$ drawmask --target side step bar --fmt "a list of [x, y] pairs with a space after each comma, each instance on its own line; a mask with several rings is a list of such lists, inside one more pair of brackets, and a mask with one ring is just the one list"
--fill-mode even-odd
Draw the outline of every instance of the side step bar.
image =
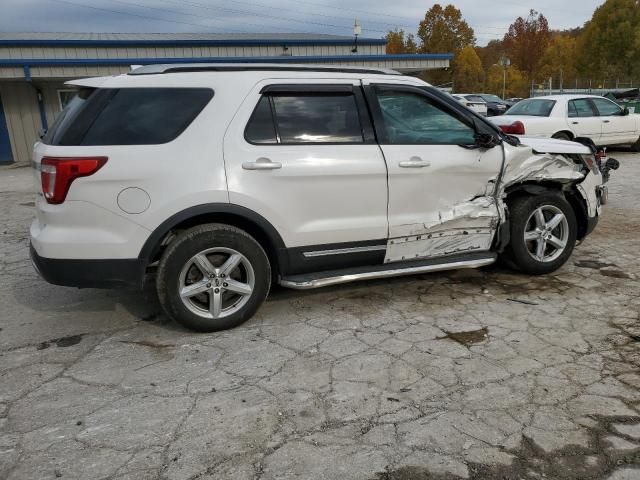
[[449, 270], [460, 269], [477, 268], [489, 265], [496, 261], [497, 255], [491, 252], [484, 252], [475, 254], [459, 255], [442, 258], [408, 262], [362, 267], [291, 276], [282, 278], [279, 283], [284, 287], [303, 290], [319, 288], [339, 284], [363, 280], [368, 280]]

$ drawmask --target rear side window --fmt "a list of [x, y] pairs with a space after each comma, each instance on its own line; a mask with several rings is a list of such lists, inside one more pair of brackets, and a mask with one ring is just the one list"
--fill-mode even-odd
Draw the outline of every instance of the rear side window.
[[578, 99], [576, 100], [569, 101], [568, 106], [568, 116], [572, 118], [581, 117], [591, 117], [595, 116], [595, 113], [589, 100], [590, 99]]
[[347, 144], [364, 143], [363, 133], [358, 112], [355, 96], [351, 93], [342, 94], [317, 92], [288, 94], [280, 93], [266, 95], [261, 98], [245, 130], [245, 138], [252, 143], [274, 143], [274, 134], [280, 144], [337, 143]]
[[43, 140], [45, 144], [65, 146], [123, 145], [146, 145], [167, 143], [178, 137], [192, 122], [213, 97], [213, 90], [205, 88], [128, 88], [124, 89], [84, 89], [67, 105]]

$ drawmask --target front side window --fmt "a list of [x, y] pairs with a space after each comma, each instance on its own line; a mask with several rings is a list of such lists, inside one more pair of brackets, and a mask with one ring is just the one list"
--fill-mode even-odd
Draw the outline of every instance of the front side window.
[[123, 88], [119, 89], [82, 89], [67, 105], [43, 140], [45, 144], [68, 146], [124, 145], [146, 145], [167, 143], [173, 140], [185, 130], [213, 97], [213, 90], [206, 88]]
[[604, 98], [594, 98], [592, 100], [600, 116], [608, 116], [621, 115], [622, 109], [615, 103], [611, 101]]
[[405, 91], [388, 91], [386, 89], [378, 92], [377, 96], [382, 114], [389, 144], [435, 144], [470, 145], [475, 143], [475, 132], [473, 128], [451, 113], [442, 109], [427, 97], [419, 94]]
[[596, 115], [589, 100], [587, 99], [577, 99], [569, 101], [568, 106], [568, 116], [573, 118], [588, 117], [592, 117]]
[[542, 99], [527, 99], [519, 102], [510, 108], [505, 114], [506, 115], [532, 116], [549, 117], [556, 103], [554, 100]]

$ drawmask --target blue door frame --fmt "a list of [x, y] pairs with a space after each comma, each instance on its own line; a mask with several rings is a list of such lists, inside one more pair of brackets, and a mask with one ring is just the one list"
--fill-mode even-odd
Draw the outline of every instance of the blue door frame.
[[0, 164], [5, 164], [13, 162], [10, 140], [1, 98], [0, 99]]

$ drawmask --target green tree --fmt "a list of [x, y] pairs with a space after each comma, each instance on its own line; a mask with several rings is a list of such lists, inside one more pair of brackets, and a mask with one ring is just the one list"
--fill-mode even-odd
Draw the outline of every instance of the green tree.
[[541, 60], [550, 42], [551, 35], [546, 17], [531, 9], [529, 15], [526, 19], [522, 17], [518, 17], [514, 23], [510, 25], [508, 32], [505, 35], [503, 40], [505, 51], [512, 63], [525, 73], [527, 80], [533, 79], [540, 65]]
[[464, 47], [475, 44], [475, 36], [473, 30], [462, 17], [461, 11], [452, 5], [448, 5], [444, 8], [439, 4], [435, 4], [426, 12], [424, 20], [420, 22], [418, 30], [418, 36], [421, 42], [419, 49], [421, 53], [457, 53]]
[[453, 79], [454, 87], [456, 91], [465, 92], [472, 92], [481, 90], [484, 82], [484, 70], [481, 61], [473, 46], [466, 46], [457, 53], [452, 63]]
[[595, 76], [601, 78], [627, 76], [640, 73], [640, 3], [635, 0], [607, 0], [604, 4], [597, 8], [592, 18], [585, 26], [585, 30], [579, 41], [579, 57], [578, 68], [586, 76]]

